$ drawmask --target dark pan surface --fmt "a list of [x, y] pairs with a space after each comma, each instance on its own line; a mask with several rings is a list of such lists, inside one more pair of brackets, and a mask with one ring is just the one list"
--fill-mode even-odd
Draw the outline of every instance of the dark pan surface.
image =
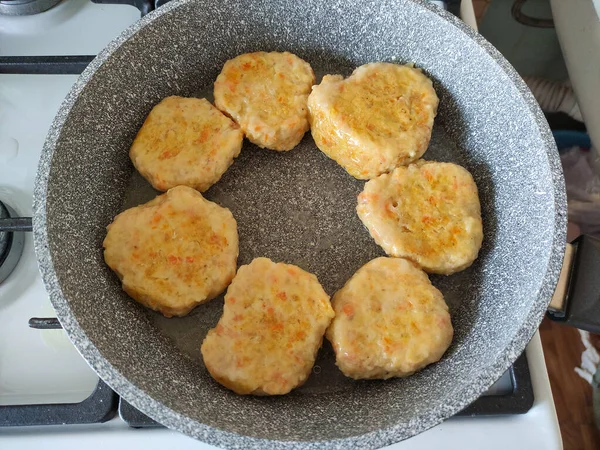
[[[42, 155], [35, 194], [35, 244], [43, 277], [58, 315], [74, 343], [98, 374], [131, 404], [160, 423], [217, 446], [242, 448], [319, 447], [379, 447], [417, 434], [461, 410], [493, 383], [520, 354], [536, 329], [551, 297], [562, 262], [566, 225], [564, 186], [556, 149], [544, 119], [530, 93], [507, 62], [490, 45], [456, 19], [429, 5], [407, 0], [371, 2], [219, 2], [191, 1], [173, 2], [141, 20], [108, 47], [83, 74], [67, 98], [52, 127]], [[122, 292], [116, 276], [104, 265], [101, 245], [108, 222], [126, 207], [144, 202], [156, 194], [134, 170], [128, 158], [128, 148], [151, 107], [167, 95], [197, 96], [208, 90], [226, 60], [241, 53], [259, 50], [290, 50], [311, 63], [317, 73], [350, 73], [355, 66], [374, 61], [414, 62], [432, 77], [441, 102], [432, 141], [424, 158], [461, 163], [472, 172], [480, 190], [485, 238], [480, 257], [470, 269], [449, 277], [431, 277], [449, 303], [456, 332], [454, 342], [442, 361], [409, 378], [379, 382], [353, 382], [336, 369], [329, 345], [319, 354], [318, 369], [304, 386], [287, 396], [275, 398], [240, 397], [213, 383], [201, 361], [199, 347], [207, 329], [213, 326], [221, 313], [222, 298], [196, 308], [187, 318], [166, 319], [136, 304]], [[241, 265], [258, 256], [295, 264], [316, 274], [330, 295], [365, 262], [382, 254], [355, 215], [356, 196], [364, 186], [317, 150], [309, 134], [296, 149], [285, 154], [261, 150], [247, 143], [231, 169], [205, 196], [231, 209], [239, 224]]]

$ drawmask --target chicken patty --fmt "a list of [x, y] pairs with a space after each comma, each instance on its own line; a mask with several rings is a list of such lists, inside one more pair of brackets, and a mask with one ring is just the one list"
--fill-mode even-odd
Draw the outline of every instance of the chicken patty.
[[440, 359], [452, 342], [453, 330], [447, 306], [440, 291], [433, 286], [425, 273], [408, 260], [397, 258], [380, 257], [369, 262], [359, 269], [334, 296], [332, 300], [335, 317], [327, 331], [327, 338], [332, 343], [336, 356], [336, 364], [346, 376], [356, 379], [384, 379], [407, 376]]
[[312, 135], [318, 148], [339, 164], [351, 175], [359, 179], [369, 179], [390, 171], [398, 166], [407, 164], [421, 157], [428, 146], [439, 101], [431, 81], [419, 70], [412, 67], [388, 63], [371, 63], [359, 67], [346, 79], [338, 75], [326, 75], [318, 86], [314, 86], [308, 100], [309, 117]]
[[315, 79], [312, 68], [307, 62], [288, 52], [256, 52], [244, 54], [226, 62], [214, 85], [215, 105], [237, 122], [249, 140], [260, 147], [280, 151], [290, 150], [298, 144], [309, 127], [307, 112], [307, 99]]
[[201, 350], [206, 367], [215, 380], [238, 394], [271, 395], [285, 394], [304, 383], [311, 371], [324, 334], [334, 315], [329, 298], [315, 276], [293, 265], [273, 262], [266, 258], [256, 258], [249, 265], [241, 266], [226, 293], [223, 314], [215, 328], [209, 331], [201, 346]]
[[375, 241], [388, 255], [412, 260], [428, 272], [448, 275], [469, 267], [477, 257], [482, 244], [483, 234], [479, 200], [477, 187], [471, 175], [467, 170], [456, 164], [425, 161], [421, 160], [406, 167], [399, 167], [389, 174], [384, 174], [366, 183], [362, 192], [358, 197], [357, 213]]
[[186, 315], [196, 306], [213, 298], [223, 291], [235, 276], [238, 251], [238, 237], [236, 221], [229, 210], [207, 200], [197, 191], [189, 187], [179, 186], [143, 205], [131, 208], [119, 214], [107, 228], [108, 232], [104, 241], [104, 257], [107, 264], [120, 277], [124, 291], [140, 303], [169, 317]]
[[243, 134], [237, 125], [205, 99], [189, 98], [173, 96], [164, 99], [152, 109], [138, 133], [130, 149], [130, 157], [134, 165], [141, 175], [149, 181], [156, 190], [164, 191], [179, 185], [189, 186], [203, 192], [218, 181], [239, 154], [242, 146]]

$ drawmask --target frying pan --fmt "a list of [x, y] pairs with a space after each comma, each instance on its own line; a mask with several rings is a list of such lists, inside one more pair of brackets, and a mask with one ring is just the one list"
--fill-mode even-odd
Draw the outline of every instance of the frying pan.
[[[242, 448], [371, 448], [390, 444], [422, 432], [463, 409], [489, 387], [522, 352], [538, 326], [550, 300], [562, 263], [566, 230], [566, 206], [564, 185], [556, 148], [541, 111], [519, 76], [492, 46], [457, 19], [426, 2], [405, 0], [272, 2], [185, 0], [172, 2], [140, 20], [109, 45], [87, 68], [66, 98], [50, 130], [40, 162], [34, 197], [34, 239], [42, 276], [59, 319], [78, 350], [103, 379], [126, 400], [158, 422], [216, 446]], [[239, 397], [210, 379], [198, 351], [203, 337], [222, 313], [222, 298], [197, 307], [188, 317], [167, 319], [139, 305], [122, 292], [119, 281], [103, 262], [102, 244], [106, 225], [123, 209], [148, 200], [157, 194], [134, 170], [128, 158], [129, 147], [150, 109], [166, 95], [210, 96], [212, 84], [226, 60], [244, 52], [261, 50], [292, 51], [312, 64], [318, 78], [327, 73], [349, 74], [355, 66], [374, 61], [413, 62], [430, 76], [441, 100], [427, 159], [458, 162], [472, 172], [480, 193], [485, 237], [480, 256], [471, 268], [455, 275], [430, 277], [449, 303], [456, 336], [443, 360], [408, 378], [383, 381], [351, 381], [336, 369], [331, 348], [325, 343], [316, 363], [318, 367], [304, 386], [283, 397]], [[286, 153], [261, 150], [246, 142], [240, 157], [205, 197], [231, 209], [238, 223], [240, 238], [239, 266], [261, 256], [297, 265], [316, 274], [330, 296], [363, 264], [382, 253], [355, 216], [356, 196], [364, 186], [317, 150], [308, 132], [298, 148]]]

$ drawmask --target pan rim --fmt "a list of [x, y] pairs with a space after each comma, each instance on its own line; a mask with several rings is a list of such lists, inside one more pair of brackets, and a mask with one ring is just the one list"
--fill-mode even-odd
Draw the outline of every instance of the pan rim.
[[174, 0], [134, 23], [116, 38], [93, 60], [79, 77], [64, 100], [49, 130], [42, 152], [34, 186], [33, 221], [34, 245], [42, 278], [61, 324], [78, 351], [88, 363], [107, 384], [132, 405], [164, 425], [215, 446], [249, 448], [350, 448], [374, 448], [392, 444], [420, 433], [436, 425], [460, 411], [478, 397], [501, 376], [522, 352], [537, 330], [558, 281], [566, 242], [566, 194], [558, 152], [544, 116], [533, 96], [517, 72], [492, 45], [458, 18], [425, 0], [407, 0], [440, 16], [469, 37], [493, 59], [516, 88], [532, 114], [544, 143], [552, 180], [555, 217], [552, 244], [540, 290], [520, 328], [501, 355], [469, 385], [463, 387], [456, 402], [429, 410], [405, 423], [401, 423], [364, 434], [326, 441], [284, 441], [245, 436], [198, 422], [179, 413], [153, 398], [126, 378], [104, 357], [79, 325], [59, 284], [50, 252], [46, 223], [46, 195], [52, 158], [62, 129], [73, 107], [87, 83], [120, 46], [144, 27], [159, 17], [195, 0]]

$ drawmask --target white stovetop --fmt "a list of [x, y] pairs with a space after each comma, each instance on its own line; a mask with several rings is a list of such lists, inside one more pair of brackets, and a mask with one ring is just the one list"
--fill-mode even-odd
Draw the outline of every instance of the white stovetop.
[[[33, 316], [52, 316], [52, 310], [37, 270], [31, 237], [28, 236], [23, 256], [16, 270], [0, 289], [0, 405], [17, 402], [76, 402], [87, 397], [95, 385], [97, 378], [70, 344], [62, 331], [43, 331], [27, 329], [27, 320]], [[0, 199], [7, 200], [23, 215], [30, 215], [34, 180], [38, 157], [48, 128], [57, 109], [77, 76], [67, 75], [0, 75]], [[527, 350], [536, 403], [527, 414], [492, 418], [454, 418], [420, 435], [387, 448], [401, 450], [443, 448], [467, 450], [526, 449], [561, 450], [562, 444], [539, 337], [537, 333]], [[134, 7], [115, 5], [96, 5], [87, 0], [66, 0], [57, 7], [36, 17], [0, 17], [0, 55], [95, 54], [123, 29], [139, 17], [139, 13]], [[104, 424], [11, 428], [0, 429], [0, 448], [90, 449], [108, 447], [151, 450], [171, 446], [175, 448], [201, 450], [215, 448], [166, 429], [130, 429], [118, 417]], [[469, 0], [463, 0], [463, 10], [472, 11]]]
[[[536, 334], [526, 350], [534, 389], [535, 404], [527, 414], [492, 418], [453, 418], [417, 436], [385, 448], [391, 450], [430, 450], [434, 449], [463, 450], [562, 450], [562, 443], [543, 356], [539, 334]], [[164, 429], [131, 429], [117, 418], [105, 424], [92, 425], [13, 428], [2, 430], [0, 436], [0, 444], [5, 448], [13, 450], [39, 448], [46, 450], [69, 450], [111, 448], [126, 448], [130, 450], [155, 450], [168, 448], [182, 450], [211, 450], [216, 448], [189, 438], [177, 432]]]

